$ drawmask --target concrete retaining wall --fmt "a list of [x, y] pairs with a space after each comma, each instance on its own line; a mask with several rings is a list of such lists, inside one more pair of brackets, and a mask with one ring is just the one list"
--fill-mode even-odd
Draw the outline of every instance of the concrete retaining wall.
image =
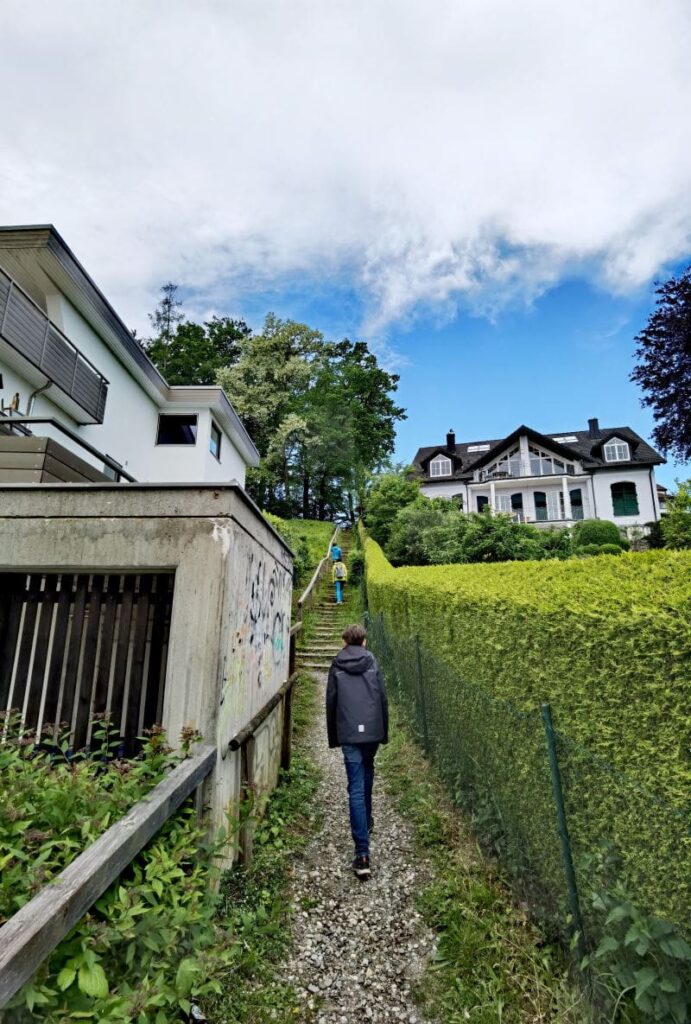
[[[227, 807], [239, 799], [239, 755], [227, 751], [228, 741], [262, 708], [288, 677], [293, 556], [238, 485], [192, 485], [98, 484], [7, 486], [0, 487], [0, 570], [109, 571], [175, 570], [175, 582], [166, 673], [163, 724], [174, 746], [184, 726], [198, 728], [206, 741], [216, 743], [219, 753], [209, 797], [215, 822], [224, 825]], [[282, 708], [280, 703], [255, 738], [257, 786], [269, 788], [275, 784], [280, 760]]]

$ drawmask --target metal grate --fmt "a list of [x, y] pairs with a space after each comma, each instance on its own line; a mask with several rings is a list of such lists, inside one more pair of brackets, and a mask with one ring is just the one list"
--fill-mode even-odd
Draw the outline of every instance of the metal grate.
[[95, 715], [107, 715], [114, 730], [119, 730], [122, 754], [135, 752], [140, 732], [161, 720], [174, 574], [0, 573], [0, 711], [15, 711], [21, 718], [21, 727], [28, 736], [53, 735], [68, 729], [73, 752], [88, 747]]

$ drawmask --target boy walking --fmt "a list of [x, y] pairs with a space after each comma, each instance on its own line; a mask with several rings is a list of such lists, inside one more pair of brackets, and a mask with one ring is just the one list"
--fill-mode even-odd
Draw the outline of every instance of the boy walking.
[[388, 743], [388, 701], [378, 662], [366, 648], [366, 631], [360, 624], [347, 626], [343, 633], [343, 648], [334, 659], [329, 671], [326, 693], [326, 716], [329, 748], [342, 747], [347, 779], [351, 833], [355, 845], [354, 872], [360, 880], [367, 880], [371, 874], [369, 854], [369, 835], [373, 829], [372, 808], [372, 793], [374, 777], [374, 763], [379, 743]]

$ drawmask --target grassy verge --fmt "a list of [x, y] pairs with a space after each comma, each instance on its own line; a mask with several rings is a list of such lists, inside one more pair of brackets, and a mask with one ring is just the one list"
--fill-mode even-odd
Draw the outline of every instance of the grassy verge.
[[422, 1007], [430, 1017], [448, 1024], [511, 1024], [548, 1021], [572, 1024], [589, 1020], [584, 1001], [573, 991], [561, 953], [547, 944], [522, 907], [515, 905], [495, 866], [483, 859], [468, 824], [453, 806], [442, 784], [394, 710], [390, 745], [381, 749], [378, 762], [386, 788], [396, 800], [399, 811], [412, 822], [420, 849], [433, 863], [435, 879], [419, 896], [419, 907], [429, 926], [437, 932], [437, 954], [416, 992]]
[[295, 746], [290, 770], [272, 796], [265, 815], [257, 827], [254, 840], [254, 859], [250, 868], [236, 867], [224, 876], [221, 886], [222, 903], [220, 913], [226, 928], [232, 931], [237, 951], [235, 963], [224, 981], [222, 994], [205, 1003], [204, 1008], [213, 1024], [294, 1024], [302, 1008], [292, 988], [276, 978], [276, 966], [284, 960], [290, 942], [288, 886], [291, 862], [296, 852], [305, 845], [317, 825], [312, 806], [312, 798], [318, 784], [318, 770], [304, 755], [299, 741], [315, 714], [319, 688], [310, 676], [302, 675], [297, 682], [294, 700]]

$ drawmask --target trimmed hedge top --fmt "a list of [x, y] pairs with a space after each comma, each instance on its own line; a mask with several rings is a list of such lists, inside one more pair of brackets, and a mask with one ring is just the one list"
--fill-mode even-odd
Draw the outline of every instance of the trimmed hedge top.
[[567, 736], [580, 741], [680, 807], [688, 802], [691, 777], [688, 754], [690, 748], [689, 683], [691, 660], [691, 552], [656, 551], [559, 561], [393, 568], [373, 540], [366, 541], [368, 599], [372, 612], [383, 612], [391, 627], [403, 636], [419, 635], [426, 647], [454, 666], [467, 681], [480, 684], [495, 696], [532, 710], [545, 700], [551, 701], [557, 726]]

